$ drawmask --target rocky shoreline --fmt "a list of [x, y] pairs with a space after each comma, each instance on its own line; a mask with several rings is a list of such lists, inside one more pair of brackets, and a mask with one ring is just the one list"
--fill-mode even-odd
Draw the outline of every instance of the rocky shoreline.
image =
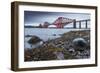
[[[25, 55], [24, 57], [25, 61], [38, 61], [53, 60], [60, 60], [75, 59], [85, 59], [90, 57], [90, 30], [82, 30], [80, 31], [72, 31], [62, 34], [61, 37], [55, 39], [49, 40], [45, 42], [43, 42], [43, 44], [38, 46], [38, 47], [30, 49], [25, 49]], [[85, 45], [81, 46], [76, 46], [74, 42], [72, 41], [77, 38], [81, 38], [85, 40], [84, 41], [87, 43]], [[80, 41], [79, 45], [81, 43]]]

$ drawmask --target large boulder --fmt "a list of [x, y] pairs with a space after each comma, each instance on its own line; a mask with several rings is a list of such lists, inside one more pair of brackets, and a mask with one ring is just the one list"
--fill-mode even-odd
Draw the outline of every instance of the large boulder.
[[35, 44], [41, 41], [42, 41], [39, 37], [35, 36], [32, 36], [31, 40], [30, 38], [28, 42], [30, 44]]
[[28, 41], [29, 45], [30, 43], [31, 48], [35, 48], [38, 47], [43, 44], [43, 42], [40, 38], [36, 36], [32, 36]]
[[87, 41], [83, 38], [76, 38], [72, 41], [74, 46], [81, 47], [86, 47], [87, 45]]

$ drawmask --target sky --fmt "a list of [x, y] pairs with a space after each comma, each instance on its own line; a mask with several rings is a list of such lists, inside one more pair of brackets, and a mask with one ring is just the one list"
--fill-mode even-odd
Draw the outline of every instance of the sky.
[[24, 24], [27, 25], [32, 25], [37, 26], [41, 23], [42, 24], [45, 22], [53, 23], [58, 17], [63, 17], [73, 19], [79, 20], [90, 19], [90, 14], [82, 13], [74, 13], [60, 12], [50, 12], [36, 11], [24, 11]]

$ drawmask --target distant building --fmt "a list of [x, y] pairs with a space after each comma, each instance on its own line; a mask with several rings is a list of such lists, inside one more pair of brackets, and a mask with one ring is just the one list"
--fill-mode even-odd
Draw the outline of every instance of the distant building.
[[44, 22], [43, 27], [44, 28], [48, 28], [49, 24], [48, 22]]
[[42, 24], [39, 24], [39, 28], [42, 28]]

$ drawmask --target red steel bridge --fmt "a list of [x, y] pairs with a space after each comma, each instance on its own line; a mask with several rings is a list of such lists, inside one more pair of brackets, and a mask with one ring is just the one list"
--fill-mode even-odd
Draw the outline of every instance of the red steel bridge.
[[72, 19], [61, 17], [60, 17], [54, 21], [53, 25], [56, 25], [57, 28], [62, 28], [70, 23], [73, 23], [73, 28], [76, 28], [76, 23], [79, 23], [79, 28], [83, 28], [81, 26], [82, 22], [85, 22], [85, 28], [89, 28], [86, 26], [88, 25], [88, 21], [90, 21], [90, 19], [84, 20], [82, 20], [76, 21], [76, 19]]

